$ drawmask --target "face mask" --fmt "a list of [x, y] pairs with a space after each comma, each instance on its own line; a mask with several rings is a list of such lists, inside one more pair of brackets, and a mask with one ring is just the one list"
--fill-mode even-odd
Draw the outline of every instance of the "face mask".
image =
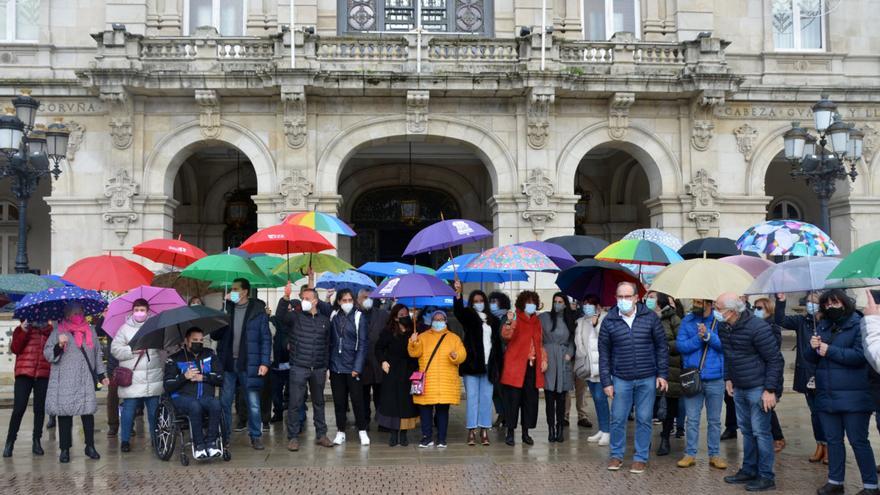
[[832, 321], [837, 321], [843, 318], [845, 315], [846, 310], [842, 307], [829, 307], [824, 310], [824, 314]]
[[340, 305], [341, 309], [347, 314], [351, 312], [353, 308], [353, 303], [344, 303]]
[[807, 302], [806, 307], [807, 313], [811, 315], [815, 315], [819, 310], [819, 306], [817, 303], [811, 302]]
[[524, 309], [525, 313], [531, 315], [535, 313], [537, 309], [537, 308], [536, 304], [532, 303], [526, 303], [524, 307]]
[[554, 308], [554, 312], [559, 313], [559, 312], [563, 312], [565, 308], [565, 304], [563, 303], [554, 303], [553, 308]]
[[632, 310], [634, 302], [630, 300], [618, 299], [617, 301], [617, 305], [619, 312], [625, 314], [629, 313]]
[[369, 310], [372, 309], [373, 305], [373, 300], [369, 298], [367, 298], [361, 303], [361, 307], [365, 310]]
[[446, 327], [446, 322], [442, 321], [432, 321], [431, 326], [433, 330], [437, 331], [441, 331], [445, 329]]
[[230, 299], [233, 303], [237, 304], [240, 300], [240, 293], [236, 291], [232, 291], [231, 293], [230, 291]]
[[145, 321], [147, 319], [148, 313], [145, 311], [135, 311], [132, 315], [134, 321], [141, 323]]
[[595, 305], [584, 305], [582, 308], [584, 315], [590, 317], [595, 315], [596, 313], [596, 309]]
[[713, 315], [716, 321], [721, 322], [725, 322], [725, 317], [724, 317], [722, 312], [718, 310], [713, 310]]
[[696, 316], [701, 316], [703, 315], [705, 310], [704, 307], [700, 306], [693, 306], [691, 309], [691, 313], [695, 315]]
[[85, 322], [85, 318], [83, 315], [79, 314], [75, 314], [69, 318], [70, 322], [76, 325], [80, 325]]
[[195, 302], [189, 305], [192, 307], [193, 306], [201, 306], [202, 304], [198, 302]]
[[756, 309], [754, 312], [754, 316], [760, 319], [764, 319], [765, 317], [765, 311], [762, 309]]
[[657, 300], [653, 298], [649, 298], [645, 300], [645, 304], [648, 309], [652, 311], [656, 309], [657, 305]]
[[426, 325], [432, 325], [432, 316], [430, 315], [426, 315], [424, 316], [423, 317], [423, 323]]
[[474, 310], [481, 313], [484, 312], [485, 308], [485, 304], [481, 302], [478, 302], [473, 304], [473, 306]]
[[413, 327], [412, 326], [412, 318], [409, 316], [404, 316], [399, 318], [398, 319], [398, 323], [403, 326], [407, 328]]
[[500, 309], [498, 304], [493, 302], [494, 303], [490, 303], [490, 311], [493, 313], [497, 312]]
[[310, 312], [313, 306], [312, 302], [308, 300], [302, 300], [301, 303], [301, 307], [303, 312]]
[[203, 350], [204, 344], [201, 342], [192, 342], [190, 346], [191, 347], [191, 351], [195, 354], [199, 354]]

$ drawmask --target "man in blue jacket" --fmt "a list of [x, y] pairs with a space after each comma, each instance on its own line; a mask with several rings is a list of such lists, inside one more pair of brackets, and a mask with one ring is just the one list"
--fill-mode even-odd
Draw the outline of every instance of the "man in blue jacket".
[[628, 415], [634, 404], [636, 413], [635, 451], [630, 472], [636, 474], [644, 473], [647, 464], [651, 439], [653, 407], [657, 390], [664, 392], [668, 389], [668, 348], [665, 331], [656, 313], [638, 302], [638, 293], [635, 284], [625, 282], [619, 284], [616, 291], [617, 305], [609, 311], [601, 326], [598, 339], [600, 378], [606, 395], [612, 399], [609, 470], [616, 471], [622, 467], [625, 449]]
[[724, 481], [731, 484], [746, 484], [747, 491], [762, 491], [775, 489], [774, 459], [775, 455], [770, 425], [771, 412], [776, 405], [778, 387], [781, 382], [784, 363], [779, 344], [768, 322], [755, 316], [748, 311], [738, 295], [726, 292], [716, 300], [713, 315], [721, 324], [720, 335], [724, 352], [724, 371], [727, 393], [734, 398], [738, 424], [743, 436], [743, 456], [742, 467], [735, 475], [725, 477]]
[[249, 298], [250, 282], [246, 279], [240, 278], [233, 281], [225, 309], [229, 313], [231, 325], [214, 333], [212, 337], [218, 341], [217, 354], [224, 368], [221, 402], [224, 412], [224, 421], [227, 431], [231, 431], [231, 417], [236, 388], [243, 384], [247, 390], [248, 420], [248, 429], [252, 447], [257, 450], [263, 450], [260, 395], [271, 362], [272, 340], [265, 303], [255, 298]]

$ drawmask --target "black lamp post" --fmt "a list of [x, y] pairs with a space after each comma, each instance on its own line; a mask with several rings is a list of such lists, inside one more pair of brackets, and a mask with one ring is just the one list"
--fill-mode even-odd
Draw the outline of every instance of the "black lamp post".
[[803, 177], [820, 200], [820, 228], [830, 236], [830, 217], [828, 204], [836, 189], [836, 181], [849, 178], [854, 182], [857, 176], [856, 164], [861, 159], [864, 133], [855, 127], [842, 121], [836, 105], [823, 94], [820, 99], [812, 108], [818, 138], [813, 136], [797, 122], [792, 122], [792, 128], [783, 135], [784, 141], [785, 157], [791, 162], [792, 168], [790, 173], [792, 178]]
[[[29, 273], [27, 250], [27, 208], [29, 199], [36, 189], [41, 178], [50, 174], [57, 179], [61, 172], [59, 165], [60, 161], [65, 158], [69, 137], [69, 131], [59, 118], [52, 124], [47, 127], [35, 122], [39, 101], [33, 98], [28, 90], [22, 90], [22, 94], [12, 100], [13, 107], [6, 107], [6, 115], [0, 116], [0, 156], [3, 160], [0, 164], [0, 177], [11, 177], [13, 181], [11, 189], [18, 202], [19, 215], [18, 220], [18, 247], [15, 265], [16, 273]], [[50, 169], [50, 159], [55, 165]]]

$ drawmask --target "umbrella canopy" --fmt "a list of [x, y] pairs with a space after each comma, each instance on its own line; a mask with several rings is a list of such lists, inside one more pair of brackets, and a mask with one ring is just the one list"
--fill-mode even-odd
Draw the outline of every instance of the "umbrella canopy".
[[43, 275], [42, 277], [49, 280], [60, 283], [64, 286], [74, 286], [76, 285], [62, 278], [61, 276], [53, 274], [49, 274], [47, 275]]
[[317, 212], [301, 212], [299, 213], [292, 213], [285, 218], [282, 223], [306, 227], [317, 231], [337, 234], [352, 237], [357, 234], [344, 222], [335, 216], [329, 214]]
[[175, 290], [183, 297], [188, 299], [195, 296], [202, 297], [208, 294], [223, 291], [220, 289], [212, 288], [209, 281], [200, 280], [184, 277], [177, 270], [168, 272], [157, 274], [152, 281], [151, 285], [155, 287], [170, 288]]
[[21, 296], [42, 291], [54, 287], [62, 287], [66, 285], [63, 282], [29, 273], [21, 274], [8, 274], [0, 275], [0, 293], [14, 296], [18, 295]]
[[530, 248], [517, 245], [507, 245], [488, 249], [472, 260], [465, 268], [472, 270], [508, 271], [514, 270], [541, 272], [558, 272], [559, 268], [543, 253]]
[[252, 260], [230, 254], [218, 254], [205, 257], [193, 263], [181, 272], [181, 276], [221, 284], [231, 284], [235, 278], [246, 278], [252, 285], [259, 284], [269, 284], [262, 269]]
[[372, 290], [376, 288], [376, 284], [366, 275], [357, 271], [351, 270], [347, 270], [337, 274], [330, 272], [324, 273], [318, 280], [316, 284], [316, 288], [329, 289], [335, 289], [337, 292], [343, 289], [349, 289], [356, 295], [360, 290], [365, 289]]
[[623, 239], [612, 244], [597, 254], [595, 258], [598, 259], [620, 263], [628, 263], [648, 265], [667, 265], [679, 262], [683, 260], [681, 256], [673, 249], [664, 245], [649, 240], [635, 239]]
[[477, 241], [492, 236], [490, 232], [478, 223], [469, 220], [459, 219], [445, 220], [426, 227], [416, 234], [405, 249], [403, 256], [412, 256], [427, 252], [436, 251]]
[[434, 276], [421, 274], [409, 274], [396, 277], [390, 278], [382, 283], [371, 293], [370, 297], [375, 298], [394, 298], [398, 299], [405, 298], [428, 297], [442, 296], [449, 297], [454, 297], [455, 293], [453, 289], [443, 281]]
[[305, 277], [300, 272], [282, 273], [275, 274], [273, 271], [286, 261], [280, 257], [262, 254], [258, 254], [250, 258], [261, 270], [265, 278], [264, 282], [251, 283], [253, 288], [277, 288], [286, 285], [288, 281], [295, 282]]
[[805, 256], [780, 263], [764, 271], [747, 290], [745, 294], [771, 294], [822, 290], [827, 288], [864, 287], [875, 285], [880, 285], [880, 280], [872, 278], [852, 278], [844, 280], [827, 280], [832, 272], [841, 262], [840, 258], [821, 256]]
[[623, 236], [622, 239], [638, 239], [651, 241], [662, 245], [676, 251], [683, 246], [683, 241], [677, 237], [660, 229], [647, 228], [645, 229], [637, 229]]
[[155, 262], [182, 268], [208, 255], [204, 251], [193, 245], [179, 239], [154, 239], [139, 244], [133, 247], [132, 251], [134, 254], [142, 256]]
[[468, 268], [467, 265], [477, 257], [479, 253], [470, 253], [455, 257], [453, 260], [448, 261], [437, 270], [436, 277], [446, 280], [454, 280], [456, 273], [461, 282], [484, 283], [501, 283], [517, 281], [527, 281], [529, 276], [525, 272], [517, 270], [510, 270], [506, 271], [498, 270], [485, 270]]
[[357, 271], [368, 275], [380, 277], [391, 277], [414, 273], [418, 273], [428, 275], [436, 274], [434, 270], [428, 267], [397, 262], [368, 262], [357, 268]]
[[736, 255], [720, 258], [719, 261], [720, 261], [738, 266], [748, 272], [751, 276], [756, 278], [766, 270], [774, 266], [774, 263], [766, 259], [757, 256], [743, 255]]
[[830, 278], [839, 279], [864, 278], [867, 277], [876, 278], [880, 278], [880, 241], [876, 241], [865, 245], [855, 250], [842, 261], [829, 275]]
[[677, 251], [684, 259], [707, 258], [718, 259], [723, 257], [739, 255], [740, 251], [732, 239], [721, 237], [709, 237], [705, 238], [695, 239], [686, 243]]
[[15, 319], [33, 321], [45, 321], [52, 320], [57, 321], [63, 319], [65, 307], [70, 303], [75, 302], [81, 304], [86, 316], [98, 315], [107, 307], [107, 303], [97, 291], [84, 289], [76, 287], [54, 287], [35, 293], [26, 296], [16, 304], [14, 315]]
[[139, 299], [145, 299], [149, 304], [149, 316], [187, 304], [174, 289], [149, 286], [140, 286], [113, 300], [109, 305], [101, 328], [112, 338], [115, 338], [116, 334], [131, 312], [133, 303]]
[[438, 296], [436, 297], [420, 297], [412, 299], [407, 298], [402, 301], [412, 308], [424, 308], [428, 307], [447, 308], [453, 307], [454, 303], [454, 296]]
[[317, 254], [306, 254], [293, 257], [286, 261], [282, 261], [279, 265], [275, 267], [272, 273], [278, 275], [282, 275], [286, 273], [296, 273], [298, 274], [307, 273], [309, 268], [319, 273], [324, 272], [340, 273], [354, 268], [351, 264], [337, 257], [332, 255], [316, 253]]
[[278, 254], [301, 253], [313, 253], [335, 248], [332, 244], [314, 230], [300, 226], [283, 223], [262, 229], [252, 235], [239, 247], [243, 250], [253, 253], [271, 253]]
[[805, 256], [833, 256], [841, 254], [837, 246], [827, 234], [817, 227], [808, 223], [792, 220], [773, 220], [756, 225], [745, 231], [736, 242], [737, 246], [740, 250], [766, 254], [772, 256], [780, 256], [789, 255], [798, 257]]
[[667, 267], [655, 277], [649, 289], [658, 292], [666, 294], [678, 299], [693, 299], [716, 300], [722, 293], [731, 292], [737, 294], [742, 294], [753, 280], [752, 276], [738, 266], [712, 259], [704, 259], [700, 258], [684, 261]]
[[564, 248], [575, 260], [579, 261], [585, 258], [592, 258], [603, 249], [609, 245], [607, 241], [594, 237], [582, 235], [570, 235], [551, 238], [546, 240], [546, 242], [556, 244]]
[[62, 277], [66, 280], [81, 288], [102, 291], [123, 292], [142, 285], [149, 285], [154, 277], [153, 273], [145, 267], [122, 256], [116, 256], [108, 254], [90, 257], [79, 260], [69, 267]]
[[540, 241], [528, 241], [519, 243], [517, 245], [536, 250], [546, 255], [555, 264], [562, 270], [573, 266], [578, 262], [566, 250], [556, 244]]
[[616, 302], [616, 287], [621, 282], [632, 282], [639, 288], [639, 297], [643, 296], [646, 292], [637, 275], [628, 269], [617, 263], [587, 258], [559, 273], [556, 280], [556, 284], [563, 293], [581, 301], [591, 294], [600, 297], [600, 304], [604, 306], [613, 306]]
[[164, 349], [172, 351], [182, 343], [189, 328], [198, 327], [208, 334], [230, 325], [228, 315], [224, 312], [204, 306], [184, 306], [165, 311], [148, 319], [129, 342], [129, 346], [134, 350], [155, 349]]

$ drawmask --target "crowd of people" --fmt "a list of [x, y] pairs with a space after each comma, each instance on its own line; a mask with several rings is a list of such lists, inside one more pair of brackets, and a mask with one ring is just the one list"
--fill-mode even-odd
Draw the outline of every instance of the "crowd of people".
[[[586, 442], [608, 448], [608, 471], [622, 471], [626, 460], [627, 430], [632, 421], [635, 433], [629, 473], [640, 474], [649, 468], [654, 423], [662, 424], [655, 456], [671, 454], [671, 437], [684, 435], [686, 444], [677, 466], [684, 469], [697, 465], [701, 425], [704, 420], [709, 467], [729, 469], [719, 447], [722, 439], [742, 437], [740, 469], [724, 478], [725, 483], [742, 484], [749, 492], [775, 489], [774, 456], [786, 446], [775, 408], [783, 393], [782, 329], [796, 332], [793, 390], [804, 396], [817, 448], [808, 461], [828, 465], [828, 481], [816, 491], [821, 495], [844, 493], [846, 437], [855, 455], [865, 495], [879, 493], [875, 460], [868, 438], [871, 417], [880, 407], [880, 309], [869, 296], [866, 308], [857, 309], [853, 298], [840, 288], [805, 295], [803, 313], [791, 311], [785, 293], [750, 299], [740, 294], [725, 293], [712, 300], [679, 301], [655, 291], [642, 295], [635, 284], [620, 283], [613, 294], [591, 294], [579, 302], [557, 292], [545, 307], [537, 291], [521, 291], [513, 302], [502, 292], [465, 291], [457, 280], [451, 315], [439, 308], [415, 312], [402, 302], [372, 300], [367, 291], [338, 290], [324, 301], [308, 283], [295, 299], [288, 285], [273, 314], [252, 292], [248, 279], [234, 281], [225, 303], [230, 325], [209, 335], [196, 325], [188, 329], [182, 346], [171, 354], [157, 350], [135, 350], [128, 344], [149, 315], [149, 301], [137, 299], [123, 325], [105, 347], [99, 318], [88, 321], [81, 305], [69, 303], [60, 322], [24, 321], [12, 334], [11, 351], [16, 355], [14, 406], [2, 456], [12, 457], [18, 431], [32, 395], [34, 423], [31, 453], [44, 456], [41, 440], [46, 415], [57, 422], [61, 463], [69, 463], [74, 415], [81, 417], [87, 458], [101, 458], [95, 447], [96, 388], [108, 387], [108, 436], [118, 436], [121, 453], [130, 452], [135, 418], [143, 409], [154, 441], [156, 410], [164, 393], [190, 419], [196, 459], [217, 458], [227, 445], [222, 432], [247, 431], [252, 449], [264, 450], [262, 435], [269, 423], [286, 421], [288, 451], [299, 451], [310, 403], [316, 445], [329, 448], [346, 445], [351, 411], [361, 447], [371, 445], [370, 424], [387, 433], [387, 446], [409, 446], [409, 432], [419, 427], [418, 448], [445, 448], [448, 443], [450, 408], [460, 404], [464, 387], [466, 445], [490, 445], [492, 428], [499, 428], [507, 445], [524, 444], [533, 446], [542, 394], [549, 442], [565, 442], [570, 396], [575, 395], [578, 427], [592, 429], [585, 394], [591, 395], [597, 425]], [[326, 422], [324, 389], [329, 379], [337, 428], [331, 440]], [[735, 423], [720, 427], [724, 408]]]

